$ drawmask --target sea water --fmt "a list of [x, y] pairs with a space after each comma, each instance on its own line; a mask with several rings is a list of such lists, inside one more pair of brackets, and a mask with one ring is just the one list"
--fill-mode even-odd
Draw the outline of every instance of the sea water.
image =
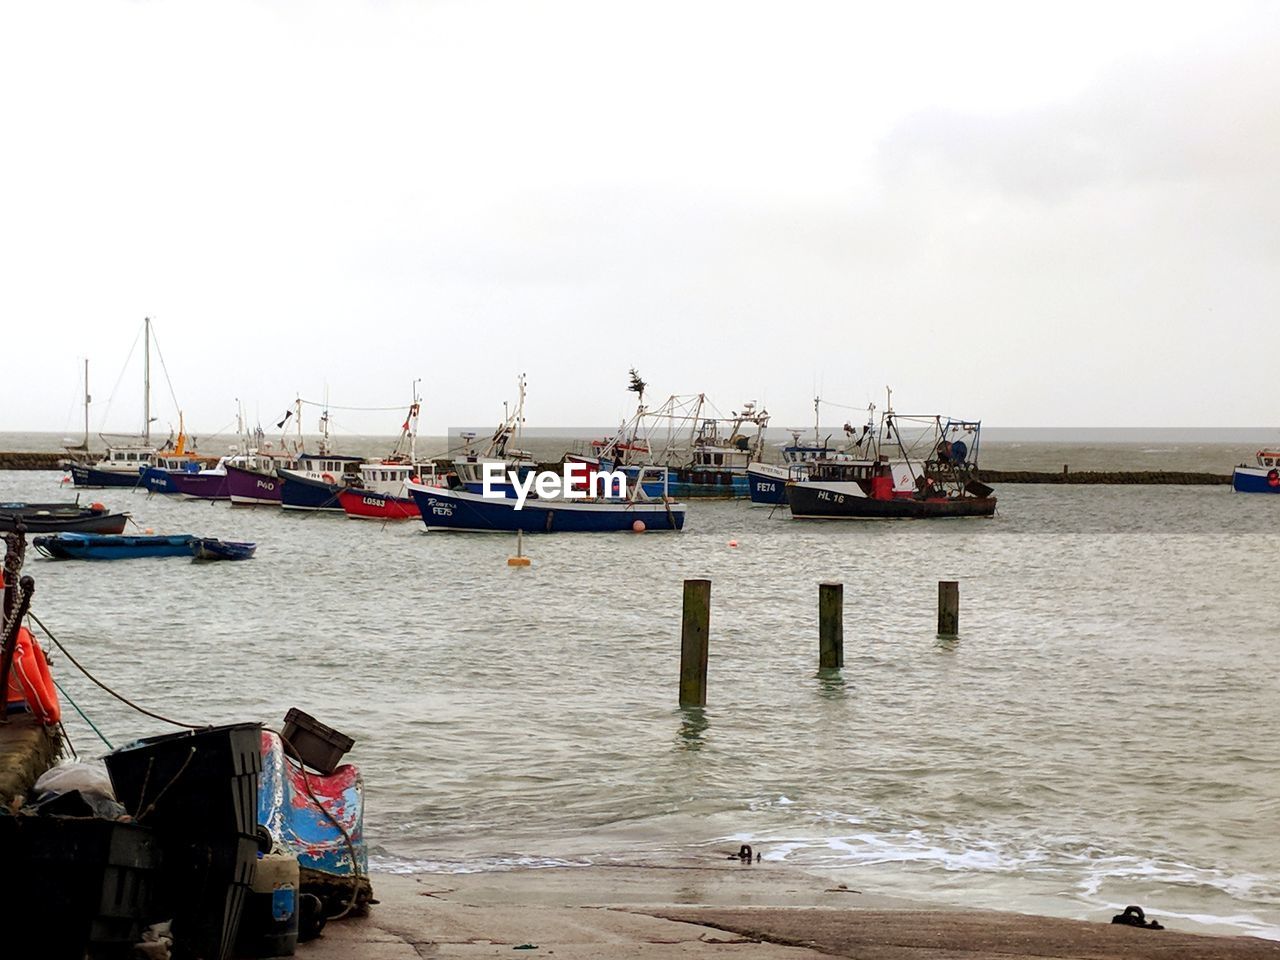
[[[532, 567], [510, 569], [511, 537], [425, 533], [418, 522], [392, 525], [107, 490], [82, 495], [131, 512], [138, 528], [258, 541], [252, 562], [197, 565], [175, 558], [93, 563], [29, 560], [38, 615], [99, 679], [152, 710], [187, 722], [279, 721], [292, 705], [357, 738], [351, 755], [366, 779], [366, 834], [380, 870], [469, 871], [543, 864], [719, 858], [748, 842], [770, 862], [806, 867], [856, 890], [1100, 920], [1135, 902], [1170, 926], [1280, 937], [1280, 718], [1280, 616], [1271, 582], [1280, 561], [1280, 497], [1233, 495], [1228, 487], [1002, 486], [994, 520], [811, 524], [741, 502], [692, 503], [684, 534], [526, 537]], [[713, 580], [707, 710], [676, 707], [682, 579]], [[54, 675], [111, 743], [170, 730], [109, 698], [54, 651]], [[1161, 452], [1157, 445], [1110, 445], [1091, 467], [1229, 471], [1231, 450]], [[817, 583], [845, 583], [845, 669], [835, 676], [817, 671]], [[71, 498], [58, 473], [0, 473], [0, 500]], [[961, 581], [960, 638], [936, 638], [936, 582]], [[990, 459], [991, 468], [1046, 468], [1048, 458], [1086, 469], [1084, 448], [1063, 447]], [[66, 725], [78, 752], [93, 757], [107, 748], [65, 702]]]

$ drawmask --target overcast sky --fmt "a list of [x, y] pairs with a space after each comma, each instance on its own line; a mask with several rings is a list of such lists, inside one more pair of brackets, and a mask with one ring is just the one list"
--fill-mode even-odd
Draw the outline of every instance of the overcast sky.
[[[141, 361], [124, 362], [144, 316], [151, 316], [188, 425], [209, 432], [233, 419], [237, 397], [267, 424], [299, 393], [349, 407], [400, 404], [422, 377], [425, 431], [496, 421], [522, 370], [529, 375], [529, 426], [609, 425], [633, 407], [626, 370], [637, 366], [653, 394], [706, 392], [725, 412], [752, 398], [769, 407], [775, 426], [810, 423], [813, 393], [854, 406], [881, 399], [887, 383], [901, 412], [946, 412], [998, 425], [1273, 425], [1280, 415], [1280, 5], [1272, 3], [542, 3], [28, 2], [0, 7], [0, 429], [71, 431], [79, 422], [80, 363], [90, 358], [95, 428], [130, 429], [141, 421]], [[400, 414], [334, 416], [352, 430], [394, 432]], [[155, 411], [163, 424], [176, 418], [160, 375]]]

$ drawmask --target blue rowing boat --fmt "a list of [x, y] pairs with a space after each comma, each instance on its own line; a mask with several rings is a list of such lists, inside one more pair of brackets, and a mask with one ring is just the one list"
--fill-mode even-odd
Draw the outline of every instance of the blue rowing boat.
[[113, 535], [65, 532], [54, 535], [34, 537], [32, 543], [44, 555], [52, 559], [86, 559], [103, 560], [145, 557], [191, 556], [194, 538], [191, 534], [173, 535]]

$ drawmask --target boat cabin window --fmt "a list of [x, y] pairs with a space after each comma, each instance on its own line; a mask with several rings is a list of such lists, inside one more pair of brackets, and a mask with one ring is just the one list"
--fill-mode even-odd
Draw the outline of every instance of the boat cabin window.
[[1274, 461], [1272, 457], [1266, 457], [1264, 460], [1264, 465], [1270, 467], [1274, 465]]

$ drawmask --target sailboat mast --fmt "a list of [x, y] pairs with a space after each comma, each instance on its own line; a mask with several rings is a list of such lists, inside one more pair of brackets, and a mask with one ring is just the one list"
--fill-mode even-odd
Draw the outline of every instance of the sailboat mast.
[[145, 336], [144, 343], [144, 426], [143, 437], [145, 445], [150, 446], [150, 359], [149, 355], [150, 337], [150, 322], [149, 317], [144, 319]]

